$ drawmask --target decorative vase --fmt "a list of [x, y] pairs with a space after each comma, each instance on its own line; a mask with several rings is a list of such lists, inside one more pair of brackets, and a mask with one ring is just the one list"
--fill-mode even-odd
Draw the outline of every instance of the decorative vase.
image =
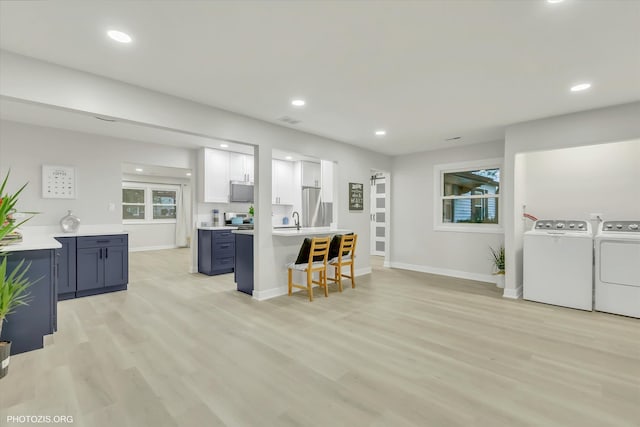
[[499, 288], [504, 288], [505, 286], [505, 277], [504, 273], [500, 273], [496, 274], [496, 286]]
[[0, 379], [7, 375], [9, 366], [10, 357], [11, 341], [0, 341]]
[[62, 229], [65, 233], [73, 233], [77, 231], [79, 227], [80, 223], [79, 218], [74, 215], [71, 210], [68, 210], [68, 214], [61, 219], [60, 222]]

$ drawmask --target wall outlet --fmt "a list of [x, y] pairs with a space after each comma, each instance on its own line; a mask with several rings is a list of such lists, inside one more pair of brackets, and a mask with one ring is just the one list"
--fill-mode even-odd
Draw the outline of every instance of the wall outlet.
[[590, 216], [590, 220], [602, 220], [603, 218], [603, 214], [601, 213], [590, 213], [589, 216]]

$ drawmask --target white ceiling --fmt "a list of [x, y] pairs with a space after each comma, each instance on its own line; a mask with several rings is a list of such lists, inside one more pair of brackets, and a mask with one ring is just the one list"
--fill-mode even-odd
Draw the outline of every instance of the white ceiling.
[[[281, 116], [290, 116], [301, 121], [295, 128], [389, 154], [401, 154], [457, 144], [466, 144], [501, 139], [506, 124], [640, 100], [640, 1], [593, 0], [589, 1], [568, 0], [552, 5], [543, 0], [429, 1], [206, 1], [48, 2], [0, 2], [0, 45], [2, 49], [138, 85], [279, 124]], [[135, 41], [129, 45], [119, 45], [106, 38], [105, 31], [114, 27], [129, 33]], [[586, 80], [593, 83], [591, 91], [570, 94], [569, 86]], [[307, 99], [307, 106], [297, 109], [289, 105], [294, 96]], [[374, 129], [385, 128], [389, 134], [382, 138], [374, 136]], [[461, 141], [447, 143], [443, 140], [461, 135]]]

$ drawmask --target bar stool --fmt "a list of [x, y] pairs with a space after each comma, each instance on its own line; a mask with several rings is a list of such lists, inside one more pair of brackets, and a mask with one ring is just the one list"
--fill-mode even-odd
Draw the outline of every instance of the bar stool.
[[[329, 266], [334, 267], [334, 278], [328, 278], [327, 280], [337, 283], [339, 288], [339, 291], [342, 292], [342, 279], [343, 277], [351, 279], [352, 284], [352, 288], [355, 288], [354, 262], [357, 239], [357, 234], [353, 234], [349, 235], [342, 235], [340, 239], [339, 251], [338, 251], [337, 256], [333, 257], [329, 262]], [[342, 268], [350, 265], [350, 275], [344, 274]]]
[[[317, 284], [324, 288], [325, 297], [328, 297], [328, 289], [326, 269], [330, 242], [330, 237], [324, 238], [315, 238], [311, 239], [309, 254], [307, 263], [298, 264], [292, 263], [288, 265], [288, 295], [291, 296], [293, 287], [307, 290], [310, 301], [313, 301], [313, 292], [312, 285]], [[307, 273], [307, 282], [306, 286], [293, 283], [293, 270], [304, 271]], [[313, 280], [313, 272], [318, 272], [319, 277], [317, 282]], [[306, 238], [302, 249], [303, 251], [305, 243], [308, 243]]]

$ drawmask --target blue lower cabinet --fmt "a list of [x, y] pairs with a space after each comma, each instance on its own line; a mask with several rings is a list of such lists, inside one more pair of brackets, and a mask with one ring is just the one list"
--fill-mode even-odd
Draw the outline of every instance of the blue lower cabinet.
[[254, 272], [253, 239], [253, 235], [243, 234], [235, 234], [235, 279], [237, 286], [237, 290], [247, 294], [252, 295], [254, 288]]
[[235, 243], [234, 234], [229, 230], [198, 230], [198, 272], [209, 275], [215, 275], [234, 272]]
[[57, 267], [56, 271], [57, 287], [58, 300], [63, 300], [71, 298], [75, 298], [77, 284], [76, 279], [76, 237], [59, 237], [55, 239], [62, 244], [62, 248], [55, 250], [56, 255]]
[[0, 341], [12, 341], [11, 354], [16, 354], [38, 349], [43, 347], [43, 336], [51, 334], [55, 331], [57, 322], [56, 261], [56, 254], [54, 249], [23, 251], [10, 254], [7, 263], [8, 272], [13, 271], [21, 260], [30, 265], [25, 277], [29, 278], [33, 283], [29, 289], [29, 300], [28, 305], [18, 306], [14, 312], [6, 317], [3, 326]]
[[77, 273], [76, 278], [77, 282], [76, 295], [78, 297], [127, 289], [128, 277], [128, 235], [114, 235], [112, 236], [77, 237]]

